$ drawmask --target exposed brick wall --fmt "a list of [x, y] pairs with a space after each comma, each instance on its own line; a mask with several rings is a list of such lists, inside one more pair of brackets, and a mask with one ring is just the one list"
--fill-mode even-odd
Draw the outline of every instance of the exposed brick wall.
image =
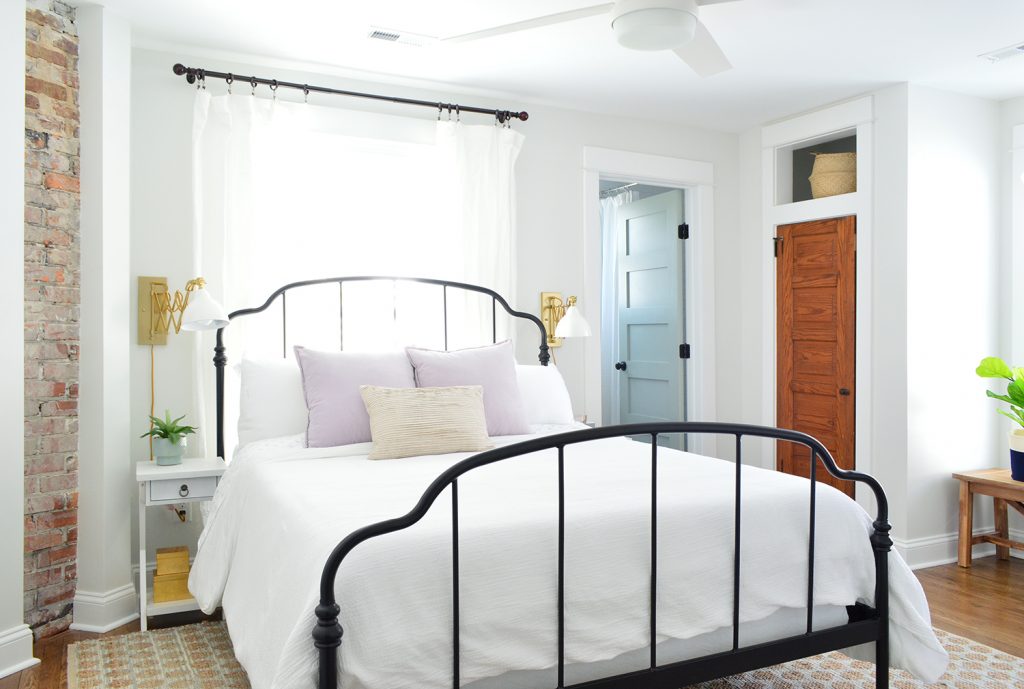
[[76, 579], [77, 522], [79, 305], [80, 301], [78, 47], [74, 8], [56, 0], [28, 0], [26, 29], [25, 226], [25, 600], [25, 620], [39, 639], [69, 627]]

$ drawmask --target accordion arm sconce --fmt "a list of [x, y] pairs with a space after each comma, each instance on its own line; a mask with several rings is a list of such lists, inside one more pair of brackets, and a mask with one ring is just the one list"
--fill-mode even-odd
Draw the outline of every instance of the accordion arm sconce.
[[558, 347], [562, 345], [562, 339], [569, 337], [586, 337], [591, 335], [590, 326], [580, 312], [576, 296], [570, 296], [567, 301], [563, 301], [561, 294], [556, 292], [541, 292], [541, 319], [547, 333], [547, 343], [549, 347]]
[[188, 281], [184, 292], [177, 290], [172, 294], [168, 288], [167, 279], [162, 277], [139, 277], [138, 310], [138, 344], [166, 345], [169, 332], [213, 330], [226, 326], [228, 322], [227, 315], [222, 306], [208, 294], [205, 280], [201, 277]]

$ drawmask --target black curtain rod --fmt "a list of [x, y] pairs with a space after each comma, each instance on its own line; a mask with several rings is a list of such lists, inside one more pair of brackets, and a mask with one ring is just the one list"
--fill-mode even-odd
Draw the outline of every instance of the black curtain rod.
[[266, 85], [275, 90], [280, 87], [295, 89], [302, 91], [307, 95], [312, 92], [380, 100], [395, 103], [427, 107], [441, 111], [461, 113], [465, 112], [490, 115], [495, 116], [499, 122], [503, 123], [510, 119], [528, 120], [529, 114], [524, 111], [519, 112], [481, 108], [450, 103], [434, 102], [344, 90], [257, 77], [240, 75], [190, 67], [178, 63], [173, 66], [174, 73], [180, 76], [184, 75], [188, 83], [193, 84], [198, 80], [203, 81], [207, 78], [217, 78], [225, 80], [229, 84], [236, 82], [247, 84], [254, 88], [258, 85]]

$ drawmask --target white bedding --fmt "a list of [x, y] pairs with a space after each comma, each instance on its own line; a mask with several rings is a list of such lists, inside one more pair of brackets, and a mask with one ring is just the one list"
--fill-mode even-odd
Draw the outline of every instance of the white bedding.
[[[315, 686], [316, 660], [311, 641], [319, 579], [327, 555], [342, 537], [359, 527], [408, 512], [434, 477], [467, 454], [367, 461], [368, 444], [307, 450], [298, 437], [256, 442], [243, 448], [229, 467], [213, 501], [188, 586], [207, 613], [222, 605], [236, 654], [255, 689], [309, 689]], [[516, 670], [551, 668], [556, 662], [557, 467], [552, 450], [477, 469], [459, 479], [462, 679], [467, 683]], [[566, 663], [577, 664], [608, 660], [648, 645], [650, 446], [619, 437], [566, 448]], [[357, 547], [342, 564], [336, 587], [343, 629], [340, 686], [344, 689], [448, 688], [451, 680], [451, 500], [446, 490], [422, 522], [405, 531], [373, 539]], [[658, 593], [658, 642], [692, 639], [732, 625], [733, 463], [662, 448], [659, 452]], [[744, 466], [742, 542], [741, 621], [751, 622], [806, 605], [807, 481], [780, 473]], [[836, 490], [823, 485], [818, 489], [815, 608], [873, 601], [874, 565], [868, 538], [871, 519], [858, 505]], [[944, 671], [948, 658], [932, 632], [924, 591], [896, 552], [889, 555], [892, 663], [931, 683]], [[499, 444], [525, 439], [521, 436], [496, 439]]]

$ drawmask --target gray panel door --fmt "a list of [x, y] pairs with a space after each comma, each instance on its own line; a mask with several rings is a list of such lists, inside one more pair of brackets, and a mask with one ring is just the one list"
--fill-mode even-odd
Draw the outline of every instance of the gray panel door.
[[[685, 367], [678, 350], [685, 337], [683, 254], [685, 241], [679, 239], [678, 228], [683, 220], [683, 191], [675, 190], [623, 205], [616, 209], [618, 294], [617, 322], [618, 334], [619, 417], [621, 423], [635, 423], [685, 420]], [[682, 447], [678, 438], [665, 438], [665, 444]]]

